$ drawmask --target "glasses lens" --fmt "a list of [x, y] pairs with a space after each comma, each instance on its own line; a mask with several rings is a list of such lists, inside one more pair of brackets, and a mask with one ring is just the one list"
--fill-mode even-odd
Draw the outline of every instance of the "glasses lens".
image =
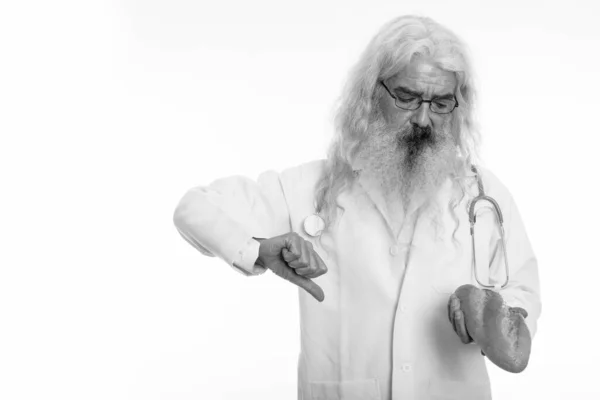
[[452, 99], [441, 99], [439, 100], [435, 100], [431, 102], [430, 106], [432, 111], [438, 113], [443, 114], [452, 112], [456, 105], [456, 101]]
[[418, 98], [402, 99], [404, 98], [396, 98], [396, 105], [401, 108], [407, 110], [415, 110], [419, 108], [421, 103], [420, 99]]

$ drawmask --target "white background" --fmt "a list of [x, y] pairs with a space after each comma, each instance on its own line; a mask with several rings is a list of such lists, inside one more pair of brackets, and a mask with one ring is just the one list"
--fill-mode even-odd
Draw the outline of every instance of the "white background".
[[539, 260], [543, 301], [543, 312], [528, 369], [514, 376], [489, 365], [495, 399], [600, 399], [598, 325], [599, 242], [598, 149], [600, 14], [596, 1], [327, 1], [225, 1], [125, 0], [118, 1], [3, 2], [0, 11], [0, 192], [0, 399], [295, 399], [299, 339], [297, 289], [269, 274], [246, 279], [221, 261], [202, 256], [180, 238], [172, 223], [172, 212], [185, 190], [223, 176], [242, 174], [253, 178], [266, 169], [278, 170], [324, 156], [331, 133], [332, 108], [350, 67], [381, 25], [399, 14], [414, 13], [431, 16], [457, 32], [471, 46], [480, 88], [480, 115], [486, 165], [499, 176], [515, 196]]

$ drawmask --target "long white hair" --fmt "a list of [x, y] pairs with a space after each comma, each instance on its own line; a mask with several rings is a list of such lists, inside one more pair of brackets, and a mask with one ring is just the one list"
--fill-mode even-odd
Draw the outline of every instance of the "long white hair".
[[[362, 145], [368, 138], [370, 127], [377, 117], [379, 100], [384, 93], [379, 82], [397, 75], [417, 56], [426, 56], [434, 60], [439, 68], [454, 73], [458, 83], [455, 95], [459, 105], [453, 112], [454, 116], [451, 130], [457, 146], [457, 153], [466, 166], [477, 161], [480, 138], [474, 117], [475, 93], [473, 74], [466, 47], [462, 41], [451, 31], [429, 18], [416, 16], [401, 16], [387, 23], [371, 41], [351, 72], [338, 104], [335, 119], [335, 134], [328, 151], [328, 156], [325, 169], [316, 186], [315, 202], [317, 211], [325, 220], [325, 230], [329, 229], [335, 222], [338, 210], [337, 197], [345, 189], [350, 187], [356, 178], [352, 166]], [[454, 234], [458, 228], [458, 220], [454, 211], [461, 199], [454, 199], [448, 206], [457, 225]], [[456, 184], [461, 190], [463, 197], [465, 192], [465, 183], [456, 178]]]

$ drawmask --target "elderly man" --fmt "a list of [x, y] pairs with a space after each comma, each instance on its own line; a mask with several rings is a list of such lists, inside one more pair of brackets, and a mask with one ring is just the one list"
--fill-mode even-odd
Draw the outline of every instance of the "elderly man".
[[[298, 399], [490, 399], [491, 389], [483, 354], [507, 371], [518, 372], [525, 367], [541, 309], [537, 263], [516, 206], [508, 190], [489, 170], [474, 166], [478, 139], [473, 120], [474, 94], [471, 68], [462, 43], [453, 33], [428, 18], [404, 16], [390, 22], [374, 37], [349, 77], [336, 118], [336, 135], [326, 160], [313, 161], [278, 173], [268, 170], [255, 181], [242, 177], [228, 177], [187, 192], [173, 215], [176, 227], [184, 239], [206, 256], [216, 256], [246, 275], [259, 275], [267, 269], [300, 287], [301, 347], [298, 380]], [[517, 355], [504, 356], [510, 338]], [[474, 203], [475, 197], [485, 194], [495, 200]], [[471, 228], [469, 212], [478, 218]], [[479, 289], [480, 284], [493, 286], [495, 290]], [[495, 204], [503, 216], [496, 215]]]

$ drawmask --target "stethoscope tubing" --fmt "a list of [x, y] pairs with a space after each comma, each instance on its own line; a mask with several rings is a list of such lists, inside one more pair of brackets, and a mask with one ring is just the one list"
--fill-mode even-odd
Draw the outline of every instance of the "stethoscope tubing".
[[[470, 230], [472, 246], [472, 266], [477, 283], [482, 287], [497, 291], [506, 287], [509, 283], [510, 277], [505, 236], [505, 232], [503, 224], [503, 216], [499, 205], [496, 200], [489, 196], [485, 195], [481, 182], [479, 185], [480, 195], [474, 198], [469, 207], [469, 214]], [[504, 259], [506, 278], [505, 282], [501, 285], [497, 284], [493, 285], [485, 284], [480, 281], [477, 270], [475, 238], [475, 228], [476, 220], [475, 207], [478, 201], [486, 201], [492, 204], [495, 211], [500, 230], [502, 248]], [[478, 182], [480, 180], [479, 175], [477, 175]]]

